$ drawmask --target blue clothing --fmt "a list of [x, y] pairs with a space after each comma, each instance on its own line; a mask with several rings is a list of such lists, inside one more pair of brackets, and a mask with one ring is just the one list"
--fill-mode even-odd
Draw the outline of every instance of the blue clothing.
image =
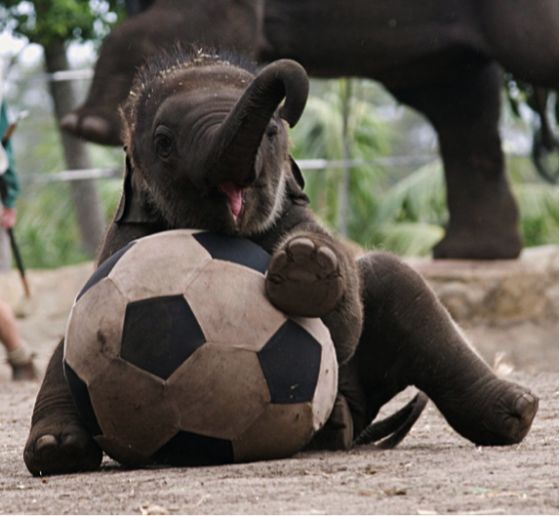
[[[6, 186], [6, 195], [5, 199], [2, 199], [2, 204], [8, 208], [14, 208], [16, 199], [18, 197], [20, 190], [19, 182], [16, 175], [15, 166], [12, 147], [10, 142], [8, 142], [5, 148], [8, 159], [8, 168], [2, 176]], [[4, 103], [0, 107], [0, 140], [4, 135], [9, 126], [7, 115], [6, 107]]]

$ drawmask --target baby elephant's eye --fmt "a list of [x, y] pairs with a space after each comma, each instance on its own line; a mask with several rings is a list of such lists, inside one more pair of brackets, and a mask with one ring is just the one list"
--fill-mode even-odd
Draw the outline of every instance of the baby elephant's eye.
[[159, 126], [156, 130], [154, 134], [154, 141], [155, 151], [159, 158], [164, 160], [169, 158], [174, 148], [174, 141], [173, 136], [170, 130], [164, 127]]
[[267, 137], [271, 139], [278, 134], [278, 126], [276, 123], [272, 122], [267, 126], [266, 133]]

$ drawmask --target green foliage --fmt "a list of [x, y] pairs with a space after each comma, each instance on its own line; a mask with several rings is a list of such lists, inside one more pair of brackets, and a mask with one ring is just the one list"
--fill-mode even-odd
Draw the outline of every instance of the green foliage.
[[521, 214], [521, 227], [525, 246], [530, 246], [539, 245], [547, 243], [558, 243], [559, 223], [559, 211], [558, 207], [559, 199], [557, 186], [548, 185], [540, 183], [520, 183], [513, 185], [514, 193], [519, 205]]
[[432, 248], [444, 235], [443, 227], [422, 222], [400, 222], [398, 223], [387, 223], [380, 226], [377, 245], [371, 246], [377, 249], [389, 251], [402, 256], [425, 256], [430, 254]]
[[[26, 193], [20, 200], [18, 204], [18, 221], [16, 229], [16, 234], [26, 266], [32, 268], [53, 268], [85, 261], [89, 259], [79, 245], [80, 239], [68, 183], [51, 183], [49, 184], [37, 184], [26, 189]], [[109, 222], [115, 210], [120, 195], [121, 185], [120, 181], [104, 181], [99, 183], [106, 221]]]
[[18, 203], [18, 221], [16, 232], [26, 266], [33, 268], [47, 268], [56, 267], [62, 264], [76, 263], [87, 259], [76, 244], [80, 240], [67, 184], [53, 184], [45, 188], [35, 188]]
[[430, 253], [432, 248], [443, 236], [444, 232], [443, 227], [448, 217], [445, 195], [445, 188], [442, 168], [439, 162], [433, 162], [416, 170], [390, 186], [380, 193], [379, 207], [375, 223], [379, 228], [379, 235], [373, 244], [379, 248], [392, 251], [401, 255], [426, 255]]
[[91, 40], [98, 41], [106, 35], [111, 27], [123, 14], [123, 0], [3, 0], [0, 4], [0, 31], [6, 30], [14, 34], [26, 37], [30, 42], [35, 43], [48, 47], [54, 42], [84, 41]]
[[440, 225], [444, 224], [447, 218], [446, 200], [445, 200], [443, 171], [439, 161], [435, 161], [420, 168], [393, 184], [383, 193], [378, 212], [378, 222], [385, 223], [407, 221], [420, 221]]
[[[319, 83], [317, 94], [310, 97], [304, 116], [292, 132], [294, 146], [293, 153], [296, 158], [321, 158], [329, 160], [342, 160], [344, 156], [343, 142], [341, 138], [343, 131], [343, 114], [346, 84], [344, 80]], [[348, 132], [350, 156], [356, 160], [373, 160], [388, 151], [387, 129], [380, 123], [374, 112], [374, 105], [366, 100], [372, 83], [366, 81], [354, 81], [354, 94], [349, 100]], [[365, 234], [375, 216], [378, 200], [375, 191], [384, 177], [381, 167], [375, 164], [353, 165], [350, 170], [349, 183], [351, 208], [348, 214], [348, 236], [358, 242]], [[330, 227], [335, 227], [337, 221], [339, 196], [344, 180], [344, 169], [331, 167], [325, 170], [305, 172], [306, 190], [312, 200], [313, 209]]]

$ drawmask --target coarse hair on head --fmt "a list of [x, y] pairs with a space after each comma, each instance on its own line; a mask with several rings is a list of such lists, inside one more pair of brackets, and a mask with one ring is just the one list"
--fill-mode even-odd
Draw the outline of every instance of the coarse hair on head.
[[243, 69], [252, 75], [256, 75], [257, 67], [255, 62], [240, 54], [230, 51], [202, 45], [192, 44], [185, 46], [179, 42], [149, 57], [137, 71], [134, 77], [131, 89], [128, 96], [119, 109], [123, 129], [122, 140], [128, 146], [130, 141], [130, 132], [134, 130], [134, 116], [138, 106], [147, 98], [151, 97], [173, 74], [191, 68], [216, 64]]

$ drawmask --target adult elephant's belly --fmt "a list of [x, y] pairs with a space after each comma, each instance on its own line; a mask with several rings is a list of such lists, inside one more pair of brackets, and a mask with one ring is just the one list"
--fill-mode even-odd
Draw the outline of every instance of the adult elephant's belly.
[[283, 57], [290, 57], [302, 63], [312, 75], [328, 77], [345, 76], [361, 76], [374, 78], [396, 88], [409, 85], [412, 77], [419, 82], [437, 79], [434, 75], [444, 74], [446, 69], [464, 55], [480, 55], [483, 51], [483, 45], [469, 14], [469, 2], [457, 0], [440, 0], [417, 2], [406, 0], [299, 0], [295, 1], [277, 0], [267, 0], [265, 4], [264, 41], [260, 51], [260, 60], [267, 61]]

